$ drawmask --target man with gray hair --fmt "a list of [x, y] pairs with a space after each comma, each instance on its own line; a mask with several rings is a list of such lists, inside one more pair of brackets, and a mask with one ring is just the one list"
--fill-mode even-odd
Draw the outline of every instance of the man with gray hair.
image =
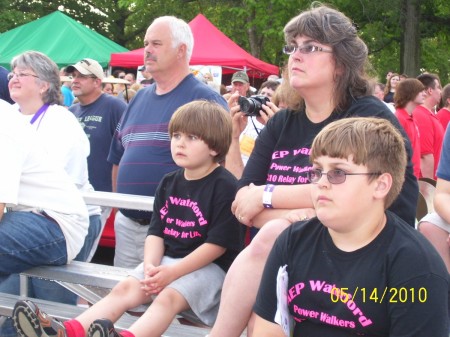
[[[128, 106], [118, 126], [112, 142], [108, 159], [113, 165], [113, 188], [116, 192], [139, 195], [153, 196], [160, 180], [167, 173], [178, 169], [172, 159], [170, 148], [170, 138], [168, 132], [168, 124], [172, 115], [177, 108], [191, 101], [200, 99], [219, 102], [222, 106], [227, 107], [225, 100], [208, 86], [200, 82], [190, 73], [189, 64], [194, 42], [192, 33], [188, 24], [182, 20], [171, 16], [164, 16], [154, 20], [147, 30], [144, 40], [144, 61], [146, 68], [151, 74], [155, 83], [140, 90]], [[115, 221], [116, 245], [114, 266], [134, 268], [144, 259], [144, 244], [152, 213], [150, 212], [121, 209], [117, 212]]]

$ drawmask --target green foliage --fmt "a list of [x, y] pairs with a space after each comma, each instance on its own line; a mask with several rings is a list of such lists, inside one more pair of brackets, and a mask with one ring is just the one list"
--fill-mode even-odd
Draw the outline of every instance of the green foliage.
[[422, 71], [425, 71], [438, 74], [440, 78], [442, 86], [450, 82], [450, 44], [449, 38], [447, 34], [439, 33], [436, 37], [432, 38], [427, 38], [422, 40], [422, 62], [421, 67]]

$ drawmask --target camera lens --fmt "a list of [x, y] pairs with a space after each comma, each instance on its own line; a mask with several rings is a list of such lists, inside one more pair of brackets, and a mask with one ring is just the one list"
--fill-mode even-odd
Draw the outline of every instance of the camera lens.
[[246, 113], [252, 110], [253, 102], [252, 102], [245, 97], [239, 97], [238, 102], [240, 106], [240, 110], [245, 113]]
[[240, 110], [247, 116], [258, 116], [259, 114], [259, 110], [261, 107], [258, 108], [258, 104], [260, 106], [259, 102], [258, 102], [252, 98], [253, 97], [247, 98], [242, 96], [238, 98], [239, 107], [240, 105]]

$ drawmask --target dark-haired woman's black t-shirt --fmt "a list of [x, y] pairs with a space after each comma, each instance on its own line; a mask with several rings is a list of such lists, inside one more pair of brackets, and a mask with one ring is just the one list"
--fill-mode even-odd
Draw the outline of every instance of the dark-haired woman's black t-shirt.
[[328, 124], [339, 119], [349, 117], [377, 117], [389, 120], [403, 135], [408, 156], [408, 161], [406, 169], [404, 184], [399, 196], [389, 209], [410, 225], [414, 227], [417, 200], [418, 196], [418, 184], [413, 172], [411, 157], [412, 152], [409, 140], [394, 114], [390, 111], [382, 101], [372, 96], [368, 96], [356, 99], [346, 111], [332, 113], [330, 117], [319, 123], [312, 123], [307, 117], [305, 111], [296, 111], [282, 110], [275, 114], [269, 121], [256, 140], [255, 146], [239, 182], [239, 188], [253, 183], [257, 185], [269, 184], [282, 185], [307, 184], [306, 172], [310, 169], [309, 156], [314, 137]]

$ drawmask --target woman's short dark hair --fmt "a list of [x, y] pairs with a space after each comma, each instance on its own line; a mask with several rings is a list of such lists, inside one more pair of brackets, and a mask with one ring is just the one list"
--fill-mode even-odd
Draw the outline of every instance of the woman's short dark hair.
[[340, 69], [339, 74], [335, 74], [335, 85], [333, 97], [337, 110], [345, 110], [350, 104], [353, 97], [357, 97], [369, 95], [371, 90], [366, 70], [369, 65], [368, 58], [368, 49], [366, 45], [358, 35], [357, 29], [351, 20], [341, 12], [316, 2], [311, 4], [311, 9], [303, 12], [289, 21], [285, 26], [284, 31], [286, 43], [291, 44], [299, 36], [305, 36], [314, 40], [322, 44], [331, 46], [336, 65], [336, 69]]

